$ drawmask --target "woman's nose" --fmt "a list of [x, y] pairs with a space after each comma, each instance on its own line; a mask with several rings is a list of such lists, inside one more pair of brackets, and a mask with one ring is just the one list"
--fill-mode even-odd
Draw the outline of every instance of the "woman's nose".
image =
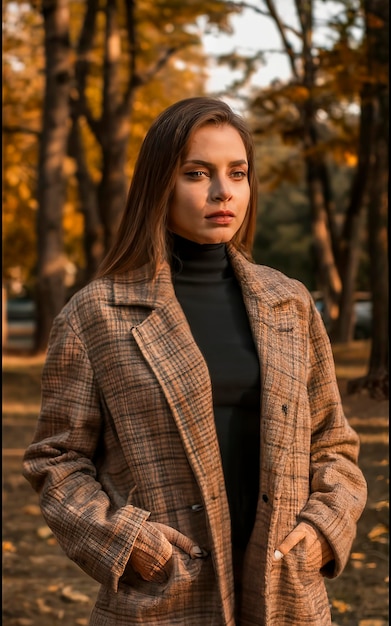
[[211, 193], [212, 200], [215, 201], [226, 202], [232, 197], [232, 193], [228, 182], [218, 179], [213, 182]]

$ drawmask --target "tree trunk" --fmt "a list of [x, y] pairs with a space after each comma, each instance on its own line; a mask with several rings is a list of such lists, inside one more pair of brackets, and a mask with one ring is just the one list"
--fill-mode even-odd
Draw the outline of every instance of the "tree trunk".
[[307, 99], [302, 108], [303, 137], [305, 156], [307, 185], [312, 218], [312, 227], [314, 242], [315, 259], [320, 283], [319, 287], [323, 294], [324, 300], [324, 311], [326, 324], [331, 323], [338, 317], [339, 310], [338, 303], [342, 287], [335, 261], [334, 248], [335, 244], [331, 236], [333, 230], [330, 225], [332, 211], [328, 205], [331, 201], [331, 189], [327, 167], [318, 147], [318, 136], [315, 117], [316, 109], [314, 98], [315, 78], [316, 72], [312, 49], [312, 32], [313, 28], [312, 7], [312, 1], [303, 4], [296, 0], [296, 6], [302, 33], [303, 48], [302, 52], [303, 68], [303, 85], [307, 91]]
[[128, 122], [122, 119], [121, 115], [115, 112], [107, 128], [105, 127], [102, 156], [103, 160], [102, 177], [99, 186], [98, 198], [100, 219], [102, 223], [104, 232], [104, 246], [106, 252], [113, 242], [125, 204], [127, 191], [127, 181], [125, 175], [125, 171], [130, 130]]
[[387, 226], [388, 202], [387, 194], [388, 180], [388, 149], [386, 137], [383, 133], [385, 126], [388, 122], [388, 112], [386, 120], [381, 116], [385, 125], [380, 123], [378, 129], [378, 136], [376, 144], [376, 164], [369, 208], [369, 220], [368, 225], [370, 253], [370, 272], [372, 289], [373, 321], [372, 343], [368, 376], [371, 383], [371, 389], [377, 394], [388, 398], [389, 358], [388, 325], [388, 298], [389, 292], [388, 267]]
[[341, 283], [335, 262], [335, 258], [333, 252], [329, 226], [321, 176], [319, 174], [319, 167], [314, 158], [306, 156], [306, 168], [308, 192], [312, 218], [312, 229], [314, 241], [315, 258], [317, 269], [317, 273], [319, 280], [319, 288], [323, 294], [324, 302], [324, 313], [326, 325], [329, 326], [333, 324], [339, 313], [338, 303], [341, 291]]
[[354, 314], [355, 292], [356, 279], [359, 266], [360, 248], [363, 221], [362, 216], [362, 206], [358, 206], [358, 212], [347, 219], [348, 223], [347, 227], [348, 231], [347, 237], [343, 239], [344, 248], [340, 254], [338, 264], [342, 287], [339, 303], [339, 315], [330, 331], [330, 337], [333, 342], [349, 342], [353, 340], [354, 336]]
[[35, 341], [35, 350], [40, 352], [46, 349], [53, 320], [64, 304], [66, 296], [64, 280], [66, 260], [64, 256], [62, 218], [65, 195], [65, 184], [63, 172], [64, 159], [66, 155], [69, 126], [69, 96], [71, 83], [68, 0], [44, 0], [42, 9], [44, 20], [45, 38], [46, 84], [43, 109], [43, 120], [39, 162], [38, 185], [37, 245], [38, 252], [36, 301], [37, 309], [37, 327]]
[[8, 335], [8, 328], [7, 305], [7, 291], [3, 283], [2, 286], [2, 347], [4, 351], [7, 343]]
[[312, 35], [313, 27], [313, 1], [294, 0], [300, 27], [299, 34], [302, 41], [302, 49], [297, 63], [287, 36], [288, 28], [279, 17], [273, 0], [264, 0], [281, 36], [282, 43], [290, 61], [294, 78], [293, 83], [301, 84], [307, 91], [307, 99], [301, 111], [302, 132], [309, 202], [311, 211], [313, 242], [318, 289], [322, 292], [324, 300], [324, 316], [331, 338], [340, 341], [349, 341], [353, 335], [353, 313], [355, 284], [358, 266], [360, 241], [362, 229], [362, 192], [365, 187], [366, 173], [364, 162], [360, 163], [355, 186], [352, 193], [352, 198], [341, 238], [337, 228], [334, 202], [330, 182], [330, 175], [326, 160], [319, 145], [318, 130], [316, 119], [316, 64], [313, 57]]
[[373, 311], [372, 316], [372, 341], [369, 368], [367, 375], [360, 379], [349, 381], [348, 390], [352, 393], [364, 388], [368, 389], [370, 395], [381, 399], [389, 397], [389, 379], [388, 307], [388, 240], [387, 236], [388, 206], [388, 173], [389, 165], [388, 148], [389, 126], [389, 92], [387, 67], [388, 63], [389, 35], [389, 9], [388, 0], [368, 0], [364, 3], [366, 18], [370, 77], [376, 77], [376, 82], [371, 84], [373, 115], [375, 122], [375, 138], [373, 156], [370, 169], [368, 220], [368, 230]]
[[[122, 99], [121, 94], [119, 65], [121, 57], [121, 38], [118, 23], [118, 9], [113, 2], [107, 1], [106, 8], [106, 25], [104, 71], [103, 106], [100, 140], [102, 147], [102, 176], [99, 188], [99, 211], [104, 230], [106, 252], [111, 245], [118, 227], [120, 218], [125, 206], [127, 187], [125, 172], [127, 153], [130, 134], [130, 120], [133, 98], [131, 94]], [[132, 77], [129, 86], [131, 91]]]
[[[351, 190], [350, 201], [347, 211], [343, 230], [340, 241], [340, 247], [337, 262], [341, 277], [343, 286], [340, 304], [340, 315], [332, 332], [332, 340], [338, 342], [347, 342], [353, 339], [354, 318], [353, 314], [355, 282], [358, 268], [364, 208], [368, 203], [368, 182], [373, 158], [375, 135], [375, 123], [372, 99], [373, 84], [365, 83], [361, 90], [361, 100], [360, 123], [358, 153], [358, 162]], [[370, 76], [370, 67], [365, 70]]]
[[78, 184], [80, 207], [84, 217], [84, 224], [83, 237], [85, 261], [85, 267], [81, 283], [86, 284], [95, 274], [102, 259], [104, 251], [103, 234], [103, 228], [102, 223], [99, 217], [97, 191], [95, 183], [92, 179], [89, 171], [85, 153], [85, 148], [80, 134], [79, 119], [76, 112], [73, 115], [72, 127], [69, 138], [69, 155], [76, 161], [76, 176]]

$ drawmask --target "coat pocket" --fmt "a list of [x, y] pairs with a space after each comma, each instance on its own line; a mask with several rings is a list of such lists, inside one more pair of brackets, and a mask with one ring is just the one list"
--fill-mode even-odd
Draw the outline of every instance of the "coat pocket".
[[173, 553], [170, 562], [170, 571], [168, 580], [164, 583], [150, 582], [136, 576], [130, 583], [120, 581], [117, 594], [107, 590], [101, 590], [93, 614], [94, 619], [90, 624], [98, 626], [108, 614], [126, 615], [126, 623], [144, 624], [151, 623], [171, 624], [172, 616], [183, 613], [190, 602], [194, 588], [201, 573], [204, 561], [203, 559], [193, 559], [177, 547], [173, 546]]
[[310, 524], [306, 522], [300, 522], [288, 535], [279, 546], [275, 553], [275, 558], [278, 560], [286, 557], [291, 554], [297, 558], [301, 563], [302, 571], [320, 571], [333, 557], [333, 553], [325, 537]]
[[172, 546], [172, 555], [165, 567], [167, 575], [167, 580], [163, 583], [145, 580], [135, 572], [124, 581], [125, 586], [140, 593], [156, 597], [162, 594], [172, 596], [178, 595], [192, 583], [198, 576], [201, 570], [203, 559], [193, 559], [187, 554], [175, 546]]

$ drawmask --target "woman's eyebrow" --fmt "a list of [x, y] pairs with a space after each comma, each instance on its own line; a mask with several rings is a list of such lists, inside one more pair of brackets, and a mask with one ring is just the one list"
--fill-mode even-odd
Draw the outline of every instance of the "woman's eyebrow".
[[[192, 164], [202, 165], [208, 167], [214, 167], [214, 164], [200, 159], [188, 159], [183, 162], [183, 165]], [[243, 165], [247, 165], [247, 161], [244, 159], [240, 159], [238, 160], [232, 161], [228, 163], [228, 167]]]

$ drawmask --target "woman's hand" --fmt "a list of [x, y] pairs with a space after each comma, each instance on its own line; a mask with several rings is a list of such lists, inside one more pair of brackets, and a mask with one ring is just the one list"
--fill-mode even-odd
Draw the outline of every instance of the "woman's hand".
[[164, 524], [145, 521], [133, 547], [132, 552], [123, 577], [126, 583], [127, 576], [131, 573], [130, 568], [145, 580], [159, 583], [163, 583], [168, 579], [170, 572], [170, 562], [172, 555], [172, 550], [173, 544], [185, 552], [192, 558], [203, 558], [208, 554], [198, 546], [190, 539], [175, 529]]
[[333, 560], [333, 553], [330, 546], [324, 536], [310, 524], [305, 522], [300, 522], [296, 528], [287, 536], [274, 552], [274, 560], [277, 561], [281, 560], [295, 546], [304, 539], [306, 539], [308, 549], [311, 549], [312, 545], [317, 541], [319, 542], [321, 551], [321, 560], [320, 567], [324, 567], [329, 561]]

